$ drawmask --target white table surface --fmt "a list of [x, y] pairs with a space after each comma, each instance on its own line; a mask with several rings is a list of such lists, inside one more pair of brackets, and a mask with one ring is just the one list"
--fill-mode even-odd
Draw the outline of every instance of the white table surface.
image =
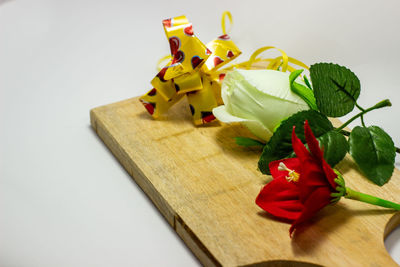
[[[396, 144], [400, 146], [400, 127], [398, 121], [400, 110], [399, 66], [400, 62], [400, 1], [265, 1], [170, 1], [40, 0], [0, 0], [0, 266], [198, 266], [198, 262], [152, 204], [90, 128], [89, 112], [91, 108], [143, 94], [150, 88], [149, 80], [156, 74], [155, 67], [157, 60], [168, 52], [168, 45], [161, 23], [161, 19], [185, 14], [193, 24], [195, 32], [204, 43], [221, 34], [220, 19], [222, 11], [230, 10], [235, 18], [231, 36], [244, 53], [240, 59], [245, 60], [256, 48], [266, 45], [275, 45], [308, 64], [324, 61], [339, 63], [352, 69], [360, 78], [362, 85], [360, 103], [366, 108], [385, 98], [391, 98], [394, 107], [370, 113], [366, 118], [367, 124], [378, 124], [391, 134]], [[400, 230], [396, 230], [386, 241], [389, 250], [395, 259], [400, 263]]]

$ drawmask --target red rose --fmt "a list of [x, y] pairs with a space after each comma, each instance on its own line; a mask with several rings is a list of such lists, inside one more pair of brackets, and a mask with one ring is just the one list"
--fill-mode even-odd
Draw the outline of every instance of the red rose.
[[331, 193], [337, 193], [336, 189], [337, 185], [334, 180], [338, 176], [324, 159], [318, 141], [313, 134], [307, 120], [304, 125], [306, 141], [310, 151], [308, 151], [301, 141], [296, 135], [294, 129], [292, 133], [292, 146], [297, 158], [292, 158], [271, 162], [269, 166], [272, 175], [274, 179], [269, 183], [263, 187], [256, 199], [256, 204], [269, 213], [277, 217], [291, 221], [292, 225], [289, 231], [291, 235], [295, 228], [300, 224], [308, 220], [321, 209], [331, 203], [333, 198]]

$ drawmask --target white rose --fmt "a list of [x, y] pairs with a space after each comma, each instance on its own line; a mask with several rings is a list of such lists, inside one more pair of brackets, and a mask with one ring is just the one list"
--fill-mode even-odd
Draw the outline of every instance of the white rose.
[[[214, 116], [219, 120], [226, 123], [239, 122], [243, 123], [250, 131], [258, 137], [266, 141], [270, 139], [276, 127], [282, 120], [299, 111], [309, 109], [307, 103], [290, 89], [289, 74], [273, 70], [235, 70], [230, 72], [226, 75], [222, 84], [221, 93], [222, 98], [225, 105], [213, 109]], [[297, 83], [304, 84], [300, 79], [296, 79]]]

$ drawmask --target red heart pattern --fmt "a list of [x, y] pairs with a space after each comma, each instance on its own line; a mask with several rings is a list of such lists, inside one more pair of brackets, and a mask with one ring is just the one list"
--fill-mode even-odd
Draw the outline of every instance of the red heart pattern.
[[158, 91], [154, 88], [147, 94], [150, 96], [155, 96], [157, 92]]
[[167, 67], [162, 68], [161, 70], [157, 75], [157, 76], [162, 82], [166, 82], [166, 80], [164, 78], [165, 74], [167, 70]]
[[193, 29], [191, 24], [190, 26], [189, 26], [185, 28], [184, 27], [184, 32], [186, 35], [193, 36], [194, 34]]
[[149, 113], [152, 115], [154, 114], [154, 110], [155, 110], [156, 103], [149, 102], [144, 100], [140, 99], [140, 103], [141, 101], [142, 103]]
[[183, 62], [185, 57], [183, 51], [179, 50], [174, 54], [174, 56], [172, 60], [171, 64], [174, 64]]
[[206, 123], [214, 121], [216, 119], [212, 112], [207, 111], [203, 111], [201, 112], [202, 122], [205, 123]]
[[198, 56], [193, 56], [191, 60], [192, 67], [194, 70], [197, 66], [203, 62], [203, 59]]
[[173, 55], [174, 56], [178, 51], [181, 45], [180, 39], [177, 37], [175, 36], [173, 36], [169, 38], [169, 42], [171, 51], [171, 55]]
[[214, 60], [214, 66], [216, 66], [224, 62], [220, 57], [216, 56], [215, 56], [213, 60]]
[[163, 25], [166, 27], [171, 27], [172, 25], [172, 19], [170, 18], [168, 19], [166, 19], [162, 21]]
[[220, 40], [230, 40], [230, 39], [229, 35], [225, 34], [220, 36], [217, 38]]

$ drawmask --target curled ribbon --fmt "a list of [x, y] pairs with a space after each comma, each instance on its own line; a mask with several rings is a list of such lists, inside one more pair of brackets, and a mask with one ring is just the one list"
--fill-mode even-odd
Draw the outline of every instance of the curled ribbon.
[[[191, 25], [185, 16], [182, 16], [169, 19], [163, 21], [164, 30], [169, 41], [171, 52], [171, 59], [166, 66], [165, 65], [151, 82], [154, 88], [144, 95], [140, 99], [150, 114], [155, 118], [164, 113], [173, 105], [185, 96], [187, 97], [194, 122], [197, 125], [213, 121], [215, 118], [212, 113], [212, 109], [218, 105], [217, 99], [219, 98], [220, 84], [214, 80], [214, 75], [215, 71], [238, 56], [241, 52], [231, 40], [227, 34], [222, 35], [216, 39], [205, 45], [195, 36]], [[159, 61], [163, 61], [167, 58], [163, 58]]]
[[285, 52], [277, 48], [281, 53], [280, 57], [263, 59], [257, 57], [264, 51], [275, 48], [271, 46], [263, 47], [255, 51], [248, 61], [232, 65], [221, 70], [221, 67], [235, 59], [241, 52], [227, 34], [225, 27], [225, 16], [229, 19], [231, 26], [233, 22], [231, 12], [225, 11], [222, 15], [222, 35], [205, 45], [194, 35], [192, 24], [183, 16], [163, 20], [164, 29], [170, 45], [171, 54], [160, 59], [158, 65], [168, 59], [167, 65], [160, 69], [158, 73], [151, 82], [153, 88], [139, 99], [151, 115], [156, 118], [167, 112], [170, 107], [186, 96], [188, 100], [190, 110], [195, 124], [199, 125], [214, 121], [216, 119], [212, 113], [212, 109], [223, 103], [221, 97], [221, 84], [226, 72], [235, 68], [251, 69], [256, 68], [265, 68], [291, 72], [296, 69], [289, 65], [289, 62], [308, 69], [305, 64], [293, 58], [287, 56]]

